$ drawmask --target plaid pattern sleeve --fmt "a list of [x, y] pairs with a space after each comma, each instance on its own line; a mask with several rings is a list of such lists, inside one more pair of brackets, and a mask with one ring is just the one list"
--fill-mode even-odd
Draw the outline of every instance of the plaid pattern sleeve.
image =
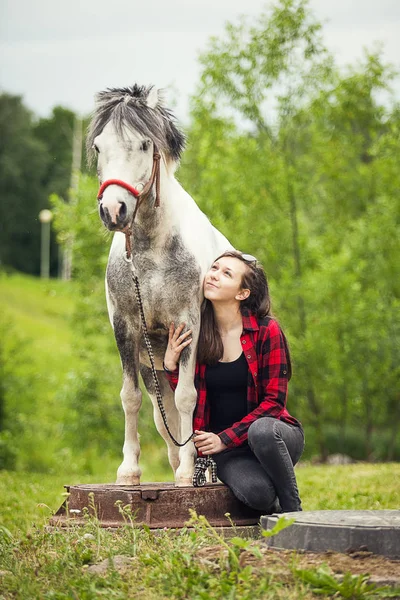
[[246, 441], [250, 425], [257, 419], [261, 417], [273, 417], [284, 421], [290, 424], [299, 425], [298, 421], [287, 412], [286, 407], [288, 372], [285, 342], [281, 331], [276, 321], [269, 319], [267, 325], [261, 325], [258, 331], [243, 333], [242, 342], [245, 346], [245, 352], [249, 367], [249, 377], [247, 401], [250, 412], [240, 421], [235, 423], [229, 428], [218, 434], [225, 446], [232, 448], [241, 445]]
[[164, 366], [164, 372], [171, 388], [174, 392], [175, 391], [178, 383], [179, 377], [179, 367], [173, 371], [169, 371]]
[[205, 377], [206, 365], [197, 363], [195, 373], [195, 386], [197, 390], [197, 402], [193, 417], [193, 431], [199, 430], [203, 431], [208, 430], [208, 426], [210, 414], [209, 406], [207, 401], [206, 382]]

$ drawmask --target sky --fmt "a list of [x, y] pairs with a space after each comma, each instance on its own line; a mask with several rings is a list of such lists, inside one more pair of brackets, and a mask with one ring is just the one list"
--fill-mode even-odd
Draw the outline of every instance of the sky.
[[[94, 106], [94, 94], [108, 87], [122, 87], [136, 83], [171, 89], [166, 99], [175, 105], [174, 109], [178, 119], [184, 122], [188, 119], [189, 97], [195, 93], [200, 71], [198, 55], [206, 50], [210, 35], [223, 36], [226, 22], [236, 22], [242, 13], [254, 18], [271, 4], [270, 0], [143, 0], [0, 0], [0, 91], [23, 96], [25, 104], [39, 116], [48, 116], [55, 105], [63, 105], [82, 115], [90, 113]], [[384, 58], [400, 69], [400, 0], [310, 0], [310, 6], [318, 20], [324, 23], [323, 32], [324, 41], [335, 57], [337, 64], [344, 66], [361, 58], [365, 47], [372, 49], [375, 42], [382, 42], [384, 50]], [[400, 82], [396, 81], [396, 94], [400, 99]]]

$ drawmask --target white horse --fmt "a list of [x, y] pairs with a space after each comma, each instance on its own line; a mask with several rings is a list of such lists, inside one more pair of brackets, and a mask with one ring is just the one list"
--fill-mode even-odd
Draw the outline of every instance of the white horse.
[[[98, 176], [101, 186], [98, 198], [100, 216], [105, 226], [115, 233], [111, 247], [106, 275], [107, 305], [121, 359], [123, 371], [122, 403], [125, 415], [125, 440], [123, 448], [123, 461], [117, 471], [117, 484], [139, 485], [141, 473], [138, 462], [140, 453], [137, 422], [142, 396], [139, 386], [139, 371], [153, 403], [156, 427], [167, 444], [169, 461], [174, 472], [176, 485], [191, 485], [194, 467], [195, 449], [192, 440], [179, 449], [171, 440], [164, 425], [156, 399], [154, 382], [144, 341], [138, 306], [134, 292], [130, 265], [125, 259], [125, 232], [132, 249], [132, 263], [140, 285], [142, 299], [169, 428], [176, 439], [181, 442], [189, 438], [192, 432], [192, 418], [196, 400], [194, 377], [197, 344], [199, 333], [203, 277], [215, 257], [232, 247], [226, 238], [216, 230], [188, 193], [181, 186], [174, 175], [185, 141], [183, 134], [176, 127], [172, 113], [163, 106], [160, 93], [152, 86], [146, 88], [135, 85], [129, 88], [109, 89], [98, 94], [95, 111], [88, 132], [88, 150], [97, 153]], [[166, 380], [162, 366], [171, 321], [177, 325], [183, 321], [193, 332], [193, 342], [181, 353], [179, 383], [174, 396]]]

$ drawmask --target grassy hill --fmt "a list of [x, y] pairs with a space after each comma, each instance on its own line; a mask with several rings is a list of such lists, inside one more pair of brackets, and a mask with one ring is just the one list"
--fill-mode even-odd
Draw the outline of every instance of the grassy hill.
[[72, 349], [72, 334], [70, 326], [70, 321], [74, 304], [74, 282], [66, 282], [58, 280], [43, 280], [23, 274], [17, 274], [7, 275], [3, 273], [0, 277], [0, 308], [3, 322], [11, 322], [11, 327], [21, 337], [30, 343], [32, 361], [45, 370], [62, 373], [69, 368], [74, 361]]
[[63, 424], [66, 418], [66, 408], [59, 396], [59, 391], [65, 386], [68, 375], [76, 366], [73, 337], [70, 322], [74, 304], [74, 283], [55, 280], [44, 280], [21, 274], [7, 275], [3, 273], [0, 278], [0, 303], [2, 342], [2, 361], [5, 392], [6, 428], [12, 430], [14, 445], [13, 451], [17, 452], [17, 467], [47, 472], [53, 462], [52, 457], [63, 446]]

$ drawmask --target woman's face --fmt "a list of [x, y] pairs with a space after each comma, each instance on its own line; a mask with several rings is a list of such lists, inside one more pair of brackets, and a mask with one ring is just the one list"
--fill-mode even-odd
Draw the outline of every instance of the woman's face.
[[204, 297], [213, 302], [239, 300], [243, 300], [249, 296], [250, 291], [246, 289], [242, 289], [242, 279], [247, 267], [245, 263], [237, 258], [228, 256], [220, 258], [213, 263], [210, 269], [206, 274], [204, 280]]

